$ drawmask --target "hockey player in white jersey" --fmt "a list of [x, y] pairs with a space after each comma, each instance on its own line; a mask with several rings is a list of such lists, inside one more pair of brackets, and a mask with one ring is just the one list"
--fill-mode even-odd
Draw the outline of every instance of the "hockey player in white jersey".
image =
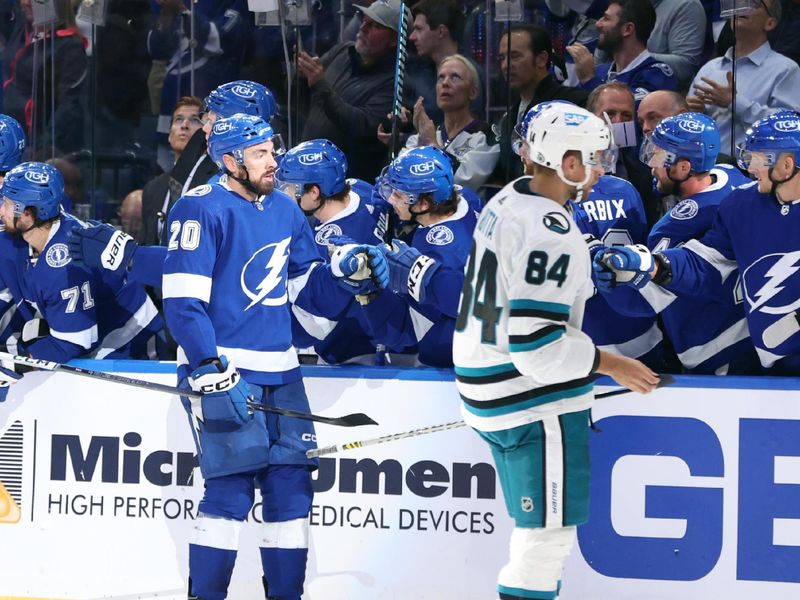
[[610, 131], [601, 119], [579, 108], [555, 103], [533, 118], [526, 135], [528, 163], [532, 163], [534, 177], [523, 177], [508, 184], [485, 206], [476, 227], [465, 278], [454, 340], [454, 363], [464, 419], [491, 446], [508, 511], [517, 524], [511, 538], [509, 563], [499, 572], [498, 587], [501, 600], [557, 598], [563, 564], [574, 543], [577, 525], [588, 519], [589, 460], [588, 451], [589, 412], [595, 373], [607, 374], [626, 387], [644, 393], [656, 388], [658, 376], [637, 360], [600, 351], [580, 329], [584, 303], [592, 290], [590, 257], [585, 241], [564, 207], [568, 200], [583, 197], [602, 173], [600, 155], [610, 147]]
[[[353, 295], [339, 286], [337, 279], [356, 272], [358, 245], [342, 249], [327, 266], [320, 259], [309, 224], [293, 199], [273, 188], [275, 168], [271, 127], [260, 118], [242, 114], [215, 122], [209, 140], [210, 155], [225, 173], [219, 183], [195, 188], [177, 202], [170, 214], [168, 255], [164, 263], [163, 291], [165, 315], [178, 344], [178, 374], [182, 384], [204, 393], [200, 401], [183, 400], [195, 434], [205, 489], [190, 549], [190, 598], [221, 600], [225, 597], [236, 558], [238, 534], [253, 505], [255, 486], [261, 490], [263, 524], [260, 551], [269, 597], [284, 600], [298, 600], [302, 594], [308, 548], [308, 516], [312, 500], [310, 472], [317, 465], [305, 453], [316, 444], [314, 430], [309, 421], [248, 412], [247, 396], [269, 405], [307, 412], [309, 408], [292, 339], [289, 309], [290, 303], [310, 313], [334, 320], [349, 304]], [[381, 253], [374, 252], [374, 260], [383, 261]]]
[[742, 278], [741, 288], [750, 335], [764, 371], [776, 375], [800, 375], [800, 260], [800, 112], [784, 110], [756, 122], [746, 134], [738, 149], [739, 163], [758, 181], [737, 188], [720, 203], [713, 226], [701, 239], [688, 241], [684, 246], [651, 254], [647, 249], [630, 247], [613, 248], [607, 261], [616, 271], [625, 271], [623, 278], [640, 285], [652, 278], [655, 283], [679, 295], [703, 295], [709, 287], [714, 288], [726, 283], [737, 266]]

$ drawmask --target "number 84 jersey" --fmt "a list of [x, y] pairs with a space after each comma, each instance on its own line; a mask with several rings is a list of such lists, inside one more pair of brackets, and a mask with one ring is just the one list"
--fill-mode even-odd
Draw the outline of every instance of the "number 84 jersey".
[[587, 409], [593, 398], [593, 376], [599, 361], [599, 353], [589, 337], [580, 330], [585, 301], [591, 293], [591, 266], [587, 246], [571, 217], [559, 203], [531, 192], [529, 177], [523, 177], [509, 184], [490, 201], [482, 212], [475, 231], [462, 291], [453, 349], [457, 385], [463, 402], [462, 413], [467, 424], [484, 431], [508, 429], [539, 420], [547, 416]]

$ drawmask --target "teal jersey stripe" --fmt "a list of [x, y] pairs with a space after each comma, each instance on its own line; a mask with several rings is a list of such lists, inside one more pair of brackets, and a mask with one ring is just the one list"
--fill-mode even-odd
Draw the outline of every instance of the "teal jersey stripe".
[[540, 591], [528, 590], [500, 585], [498, 585], [498, 591], [502, 594], [514, 596], [521, 598], [537, 600], [553, 600], [557, 597], [558, 591]]
[[570, 310], [570, 306], [565, 304], [549, 302], [544, 302], [527, 299], [519, 299], [515, 300], [510, 300], [509, 307], [511, 310], [516, 309], [533, 309], [565, 314], [568, 315]]
[[455, 373], [458, 375], [470, 377], [477, 377], [500, 374], [515, 371], [516, 367], [511, 363], [504, 363], [504, 364], [492, 366], [471, 368], [467, 367], [455, 367]]
[[[568, 398], [571, 398], [592, 392], [594, 383], [592, 383], [557, 391], [542, 395], [536, 395], [532, 398], [528, 399], [523, 399], [518, 402], [499, 407], [482, 409], [463, 402], [464, 409], [477, 416], [488, 417], [501, 416], [521, 411], [548, 403]], [[531, 393], [536, 394], [537, 390], [532, 390]]]
[[509, 352], [523, 352], [537, 349], [558, 339], [564, 335], [564, 329], [558, 329], [560, 330], [554, 331], [549, 334], [531, 342], [516, 344], [509, 344]]

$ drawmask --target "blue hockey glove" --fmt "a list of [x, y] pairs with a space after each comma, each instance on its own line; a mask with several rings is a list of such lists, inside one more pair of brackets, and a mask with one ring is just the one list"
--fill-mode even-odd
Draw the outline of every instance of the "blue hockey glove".
[[595, 276], [595, 282], [597, 287], [604, 291], [610, 291], [616, 287], [616, 280], [614, 272], [606, 265], [603, 259], [605, 255], [611, 248], [601, 245], [601, 247], [594, 250], [593, 254], [590, 248], [590, 254], [592, 254], [592, 266]]
[[599, 252], [595, 256], [595, 265], [599, 261], [611, 270], [616, 283], [628, 285], [638, 288], [644, 287], [652, 278], [650, 274], [654, 266], [654, 260], [649, 250], [646, 246], [639, 244], [607, 248], [601, 257]]
[[389, 284], [389, 268], [383, 252], [377, 247], [365, 244], [348, 244], [334, 248], [331, 257], [330, 270], [341, 286], [355, 295], [362, 295], [386, 288]]
[[203, 394], [200, 399], [204, 421], [224, 425], [229, 427], [233, 426], [238, 427], [247, 423], [251, 416], [247, 406], [247, 399], [254, 399], [249, 386], [231, 362], [224, 356], [219, 356], [219, 364], [212, 363], [198, 367], [189, 377], [189, 383], [192, 389]]
[[86, 228], [75, 227], [68, 232], [67, 242], [69, 253], [74, 263], [89, 270], [106, 269], [121, 276], [125, 274], [139, 245], [130, 236], [105, 223]]
[[10, 369], [0, 366], [0, 402], [4, 402], [6, 399], [11, 385], [15, 383], [23, 376]]
[[389, 288], [394, 292], [401, 295], [407, 295], [418, 302], [423, 302], [426, 295], [426, 288], [432, 276], [438, 269], [440, 264], [434, 259], [422, 254], [417, 250], [399, 239], [393, 239], [391, 249], [386, 251], [386, 258], [389, 265]]

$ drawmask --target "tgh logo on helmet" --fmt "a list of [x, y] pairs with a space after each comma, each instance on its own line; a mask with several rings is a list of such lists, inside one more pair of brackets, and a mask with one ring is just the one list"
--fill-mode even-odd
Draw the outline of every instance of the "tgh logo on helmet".
[[38, 171], [26, 171], [24, 176], [26, 180], [36, 184], [45, 184], [49, 182], [49, 175], [46, 173]]
[[784, 132], [800, 131], [800, 120], [787, 120], [783, 121], [779, 121], [775, 123], [774, 128], [779, 131]]
[[218, 134], [224, 133], [230, 131], [234, 125], [230, 122], [224, 122], [219, 122], [214, 124], [212, 132]]
[[683, 130], [690, 133], [698, 133], [703, 132], [705, 128], [704, 124], [697, 121], [692, 120], [688, 119], [682, 119], [677, 121], [678, 127]]
[[323, 156], [321, 152], [317, 152], [315, 153], [311, 153], [303, 154], [299, 155], [299, 162], [304, 165], [312, 165], [320, 163], [322, 160]]
[[231, 88], [232, 93], [239, 97], [246, 98], [250, 98], [254, 97], [256, 93], [255, 89], [248, 86], [240, 85], [236, 85]]
[[426, 175], [430, 173], [435, 170], [435, 165], [434, 161], [429, 161], [413, 165], [409, 169], [411, 174], [419, 176]]

